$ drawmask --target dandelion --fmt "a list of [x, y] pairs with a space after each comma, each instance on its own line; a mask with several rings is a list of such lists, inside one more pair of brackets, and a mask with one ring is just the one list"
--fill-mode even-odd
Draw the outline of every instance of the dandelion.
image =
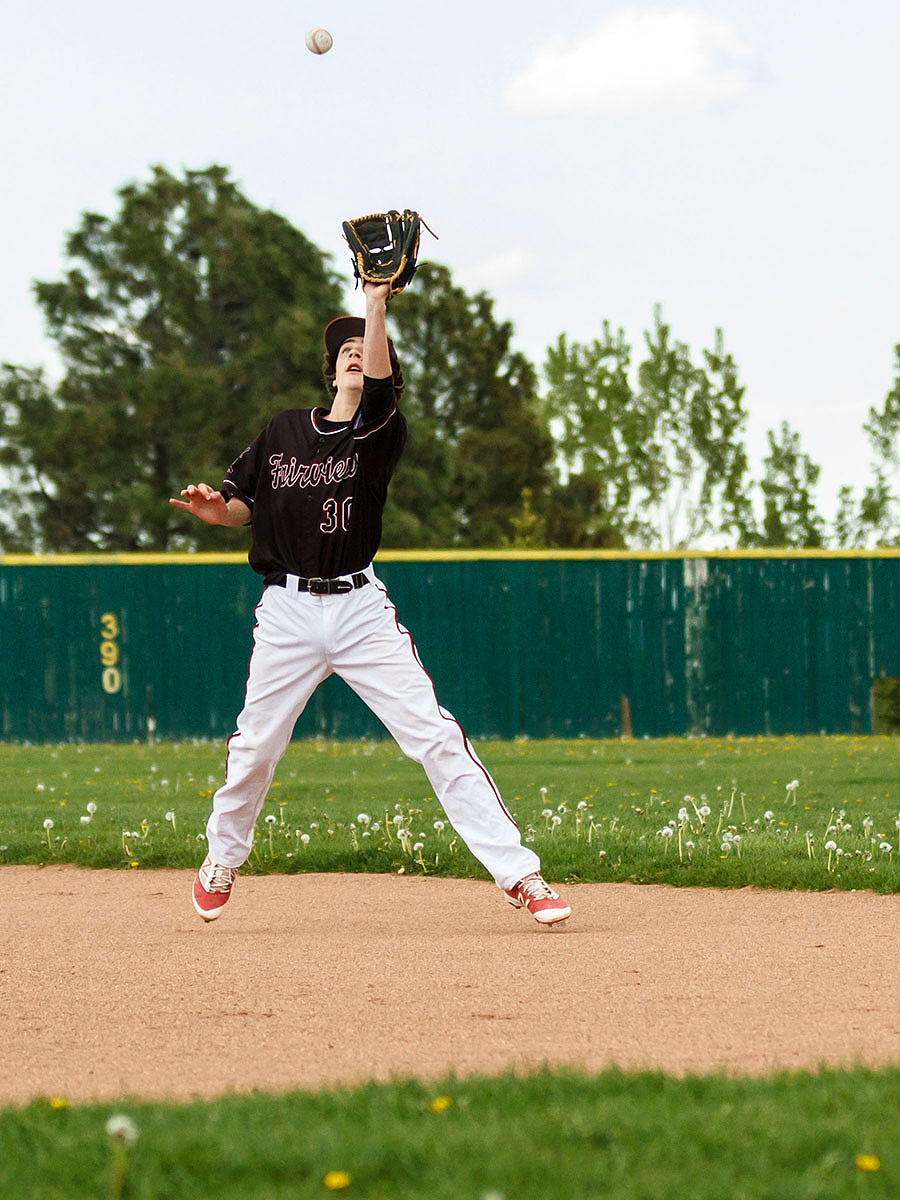
[[553, 815], [552, 810], [548, 808], [544, 808], [541, 814], [543, 818], [549, 820]]
[[445, 1095], [440, 1095], [431, 1099], [428, 1104], [429, 1111], [434, 1114], [439, 1114], [443, 1112], [452, 1105], [452, 1099]]
[[834, 840], [831, 839], [825, 842], [825, 849], [828, 853], [827, 867], [827, 871], [831, 872], [832, 868], [831, 864], [832, 860], [832, 854], [837, 851], [837, 846]]
[[106, 1132], [110, 1138], [126, 1146], [134, 1144], [138, 1137], [138, 1130], [135, 1124], [126, 1114], [112, 1114], [106, 1122]]
[[764, 814], [764, 819], [768, 822], [774, 821], [774, 814], [771, 810], [767, 810]]
[[310, 840], [310, 835], [306, 833], [302, 833], [300, 837], [300, 842], [305, 846], [309, 844]]
[[91, 815], [95, 814], [97, 810], [97, 806], [95, 802], [92, 801], [87, 803], [86, 808], [87, 812]]
[[49, 1101], [49, 1105], [51, 1109], [58, 1110], [63, 1109], [67, 1107], [67, 1101], [65, 1097], [61, 1096], [51, 1097]]
[[265, 818], [266, 823], [273, 824], [278, 820], [274, 814], [268, 814]]
[[323, 1183], [326, 1189], [331, 1190], [341, 1190], [347, 1188], [351, 1181], [351, 1175], [345, 1171], [333, 1170], [326, 1173], [323, 1179]]
[[54, 821], [50, 818], [46, 818], [43, 822], [43, 828], [48, 831], [54, 827]]
[[882, 853], [886, 853], [890, 854], [892, 850], [892, 845], [886, 841], [881, 841], [879, 848]]
[[855, 1165], [860, 1170], [868, 1173], [877, 1172], [880, 1168], [880, 1161], [877, 1156], [868, 1154], [860, 1154], [855, 1157]]
[[710, 807], [707, 805], [701, 805], [698, 811], [700, 816], [705, 819], [710, 815], [711, 811]]
[[445, 827], [445, 823], [441, 820], [438, 819], [433, 822], [433, 828], [439, 833], [443, 831]]
[[90, 824], [92, 819], [90, 815], [82, 815], [80, 818], [80, 824], [84, 826]]
[[362, 826], [367, 826], [371, 823], [371, 819], [368, 813], [362, 812], [357, 815], [357, 823]]
[[176, 816], [174, 810], [168, 810], [164, 815], [166, 821], [171, 823], [173, 829], [173, 833], [176, 829]]
[[105, 1129], [112, 1143], [113, 1160], [112, 1181], [110, 1191], [111, 1200], [120, 1200], [125, 1183], [128, 1165], [127, 1150], [138, 1139], [138, 1129], [132, 1120], [124, 1114], [112, 1114], [107, 1121]]

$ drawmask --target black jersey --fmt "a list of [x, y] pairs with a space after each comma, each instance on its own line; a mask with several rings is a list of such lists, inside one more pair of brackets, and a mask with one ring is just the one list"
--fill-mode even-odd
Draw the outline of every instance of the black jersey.
[[391, 378], [376, 381], [366, 377], [357, 416], [347, 424], [332, 423], [323, 409], [289, 410], [279, 413], [228, 469], [221, 491], [226, 498], [238, 497], [251, 509], [252, 542], [248, 560], [253, 568], [268, 579], [286, 572], [300, 576], [330, 578], [359, 571], [370, 563], [379, 547], [388, 485], [406, 440], [406, 423], [397, 406]]

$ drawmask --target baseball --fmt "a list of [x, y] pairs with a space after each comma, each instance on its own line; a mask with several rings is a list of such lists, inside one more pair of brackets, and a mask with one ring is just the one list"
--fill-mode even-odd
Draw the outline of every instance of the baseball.
[[322, 28], [309, 31], [306, 37], [306, 47], [314, 54], [319, 55], [327, 53], [331, 48], [333, 44], [333, 39], [329, 32]]

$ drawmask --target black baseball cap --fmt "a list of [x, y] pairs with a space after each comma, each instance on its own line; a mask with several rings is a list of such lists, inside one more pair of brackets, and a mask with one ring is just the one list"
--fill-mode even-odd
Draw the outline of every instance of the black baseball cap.
[[[327, 354], [334, 364], [341, 346], [348, 338], [363, 337], [365, 332], [365, 318], [346, 315], [335, 318], [324, 329], [323, 338]], [[396, 369], [399, 364], [392, 341], [388, 338], [389, 353], [392, 366]]]

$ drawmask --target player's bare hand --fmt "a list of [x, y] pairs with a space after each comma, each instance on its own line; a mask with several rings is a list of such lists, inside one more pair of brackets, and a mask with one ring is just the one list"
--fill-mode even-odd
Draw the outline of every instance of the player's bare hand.
[[380, 284], [367, 281], [363, 283], [363, 289], [367, 300], [381, 301], [386, 304], [390, 296], [390, 284]]
[[201, 520], [212, 525], [226, 524], [228, 517], [227, 503], [221, 492], [204, 483], [195, 485], [191, 484], [181, 491], [182, 500], [171, 498], [169, 504], [187, 511]]

